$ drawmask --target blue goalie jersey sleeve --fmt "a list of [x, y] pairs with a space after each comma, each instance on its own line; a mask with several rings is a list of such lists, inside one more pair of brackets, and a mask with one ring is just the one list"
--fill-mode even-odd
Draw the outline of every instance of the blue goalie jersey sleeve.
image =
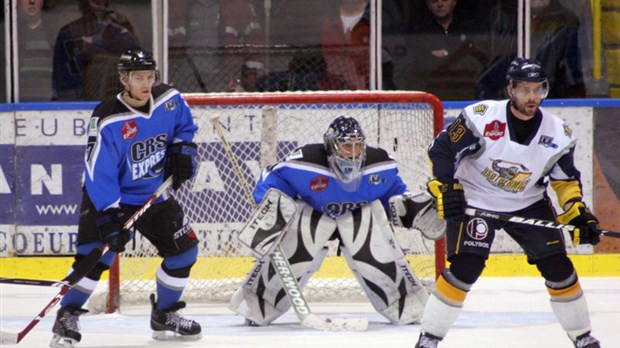
[[311, 144], [297, 149], [284, 161], [265, 169], [258, 180], [254, 193], [255, 200], [259, 203], [270, 188], [276, 188], [291, 197], [306, 202], [316, 210], [335, 218], [349, 211], [379, 199], [387, 210], [389, 197], [407, 192], [407, 188], [398, 174], [397, 164], [384, 150], [371, 147], [367, 147], [367, 159], [362, 169], [363, 173], [359, 187], [354, 191], [347, 190], [330, 169], [327, 160], [327, 155], [322, 144]]
[[120, 203], [132, 205], [142, 205], [164, 181], [164, 167], [167, 146], [174, 142], [184, 141], [191, 142], [197, 129], [188, 106], [184, 99], [177, 90], [165, 85], [158, 85], [153, 88], [148, 111], [138, 110], [124, 102], [120, 94], [103, 102], [96, 107], [90, 120], [88, 142], [85, 157], [85, 188], [96, 209], [100, 211], [116, 206]]

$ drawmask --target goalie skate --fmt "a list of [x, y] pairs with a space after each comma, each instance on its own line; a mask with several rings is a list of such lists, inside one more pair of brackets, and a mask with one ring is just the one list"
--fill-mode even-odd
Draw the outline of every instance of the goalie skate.
[[151, 294], [150, 298], [152, 306], [151, 320], [150, 324], [153, 331], [154, 331], [152, 335], [153, 339], [162, 341], [171, 340], [198, 340], [202, 338], [200, 324], [190, 319], [182, 317], [177, 311], [185, 307], [186, 306], [185, 302], [178, 302], [171, 308], [167, 310], [161, 310], [156, 307], [155, 295]]

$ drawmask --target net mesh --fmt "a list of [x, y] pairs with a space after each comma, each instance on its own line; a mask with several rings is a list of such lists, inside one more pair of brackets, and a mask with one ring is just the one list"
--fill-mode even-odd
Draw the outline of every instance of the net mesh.
[[[198, 166], [196, 176], [175, 193], [200, 240], [198, 261], [193, 268], [183, 298], [188, 301], [224, 302], [229, 300], [232, 294], [241, 284], [253, 265], [254, 259], [249, 250], [237, 241], [237, 234], [251, 214], [253, 203], [248, 201], [248, 190], [252, 188], [263, 167], [280, 161], [295, 148], [305, 144], [322, 142], [323, 134], [333, 119], [341, 115], [353, 117], [359, 121], [366, 135], [368, 145], [381, 147], [388, 151], [399, 163], [399, 173], [412, 192], [425, 190], [425, 184], [430, 177], [426, 148], [433, 138], [441, 115], [440, 105], [433, 95], [412, 92], [400, 93], [362, 93], [333, 92], [328, 93], [269, 93], [258, 95], [237, 94], [185, 95], [199, 129], [194, 140], [198, 145]], [[155, 272], [161, 261], [155, 249], [138, 233], [120, 259], [120, 306], [147, 302], [148, 294], [155, 292]], [[330, 243], [328, 256], [305, 288], [304, 293], [308, 300], [354, 300], [364, 297], [363, 292], [341, 256], [337, 255], [336, 241]], [[424, 239], [418, 231], [396, 228], [395, 235], [414, 271], [422, 281], [432, 284], [436, 273], [435, 242]], [[223, 130], [223, 135], [234, 155], [227, 154], [220, 135], [215, 130], [213, 122], [219, 122]]]

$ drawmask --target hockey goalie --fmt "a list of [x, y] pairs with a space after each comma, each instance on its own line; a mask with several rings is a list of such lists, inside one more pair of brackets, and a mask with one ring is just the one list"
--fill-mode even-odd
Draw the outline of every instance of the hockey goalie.
[[243, 284], [233, 295], [229, 306], [231, 310], [246, 318], [246, 323], [262, 326], [270, 324], [289, 309], [291, 305], [270, 261], [270, 254], [278, 247], [287, 256], [292, 270], [302, 288], [320, 267], [328, 251], [327, 241], [337, 240], [342, 254], [373, 307], [393, 324], [409, 324], [419, 321], [428, 298], [428, 292], [412, 270], [397, 242], [390, 224], [422, 231], [425, 237], [435, 239], [441, 237], [445, 228], [444, 220], [439, 220], [430, 194], [411, 194], [399, 175], [396, 161], [383, 149], [368, 146], [361, 125], [353, 118], [341, 116], [332, 121], [324, 135], [324, 143], [310, 144], [296, 149], [283, 161], [264, 169], [254, 190], [254, 198], [259, 204], [253, 216], [239, 236], [240, 241], [252, 249], [258, 259]]

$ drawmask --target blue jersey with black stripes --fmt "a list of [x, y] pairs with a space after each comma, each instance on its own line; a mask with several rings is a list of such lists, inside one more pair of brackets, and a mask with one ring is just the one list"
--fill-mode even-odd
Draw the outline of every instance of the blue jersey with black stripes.
[[327, 156], [323, 144], [311, 144], [299, 148], [294, 151], [282, 162], [264, 169], [257, 183], [254, 193], [255, 200], [259, 203], [270, 188], [276, 188], [292, 198], [301, 200], [309, 204], [314, 209], [334, 218], [377, 199], [381, 201], [387, 211], [389, 198], [409, 191], [398, 173], [398, 167], [396, 161], [383, 149], [367, 147], [366, 160], [361, 169], [362, 174], [358, 189], [351, 190], [338, 179], [329, 167]]
[[111, 207], [117, 207], [120, 203], [132, 205], [142, 205], [164, 181], [164, 167], [167, 146], [175, 142], [183, 141], [191, 142], [197, 129], [186, 101], [176, 89], [163, 84], [154, 87], [147, 108], [136, 109], [125, 102], [120, 94], [107, 99], [98, 105], [93, 112], [89, 126], [88, 142], [85, 157], [85, 188], [97, 211], [101, 211]]

